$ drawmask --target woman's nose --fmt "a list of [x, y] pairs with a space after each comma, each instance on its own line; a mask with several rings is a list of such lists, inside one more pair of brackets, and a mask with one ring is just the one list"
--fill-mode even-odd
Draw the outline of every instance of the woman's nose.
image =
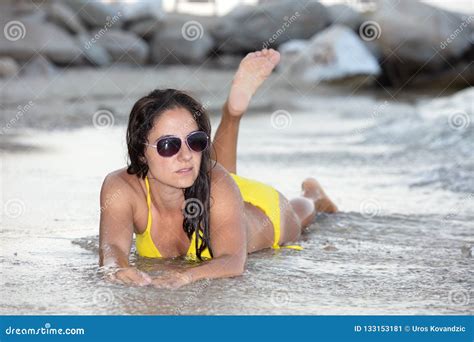
[[182, 144], [182, 145], [178, 154], [178, 160], [187, 161], [191, 160], [192, 158], [192, 150], [186, 145], [188, 144]]

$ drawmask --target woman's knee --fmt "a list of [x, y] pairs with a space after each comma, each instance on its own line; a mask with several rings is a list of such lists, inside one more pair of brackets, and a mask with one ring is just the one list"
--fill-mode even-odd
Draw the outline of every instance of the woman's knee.
[[291, 199], [290, 204], [292, 208], [296, 214], [299, 220], [302, 227], [307, 227], [314, 220], [316, 213], [314, 203], [310, 200], [306, 198], [302, 197]]

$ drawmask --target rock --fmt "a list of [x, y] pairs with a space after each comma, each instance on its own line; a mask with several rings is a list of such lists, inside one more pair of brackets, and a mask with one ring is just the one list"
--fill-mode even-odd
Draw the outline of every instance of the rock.
[[150, 43], [151, 51], [151, 61], [154, 63], [187, 63], [196, 64], [204, 62], [214, 45], [214, 41], [210, 34], [208, 27], [212, 24], [203, 17], [179, 16], [167, 16], [163, 28], [157, 30], [154, 33]]
[[71, 8], [73, 12], [78, 14], [84, 23], [86, 23], [89, 27], [116, 28], [114, 29], [120, 28], [123, 23], [123, 14], [117, 6], [98, 1], [82, 0], [64, 0], [64, 2]]
[[362, 14], [358, 12], [350, 6], [343, 4], [336, 4], [328, 7], [327, 8], [332, 25], [333, 24], [338, 24], [346, 26], [350, 28], [355, 31], [358, 31], [360, 26], [365, 20]]
[[9, 57], [0, 57], [0, 78], [4, 78], [2, 77], [8, 78], [13, 76], [17, 74], [19, 70], [19, 66], [17, 62], [13, 59]]
[[93, 36], [95, 40], [96, 45], [106, 50], [111, 57], [113, 62], [119, 62], [135, 64], [143, 64], [147, 62], [149, 52], [149, 48], [145, 41], [144, 41], [133, 33], [120, 30], [112, 29], [107, 31], [102, 35], [100, 35], [100, 31]]
[[110, 55], [105, 48], [99, 45], [94, 43], [93, 38], [89, 33], [82, 33], [77, 36], [77, 40], [82, 50], [84, 56], [88, 61], [94, 65], [99, 66], [106, 66], [111, 64], [112, 60]]
[[[447, 60], [453, 64], [471, 47], [470, 38], [472, 31], [467, 19], [474, 20], [472, 16], [463, 18], [455, 13], [417, 1], [380, 0], [379, 5], [373, 16], [372, 29], [376, 39], [381, 48], [384, 59], [383, 67], [388, 83], [394, 85], [405, 85], [407, 81], [413, 81], [415, 75], [423, 77], [423, 74], [431, 74], [439, 72], [448, 67]], [[360, 34], [364, 36], [363, 29], [362, 25]]]
[[87, 31], [79, 19], [78, 15], [67, 6], [59, 2], [53, 2], [49, 7], [47, 11], [48, 16], [47, 16], [49, 20], [64, 28], [70, 32], [74, 34], [83, 33]]
[[330, 17], [325, 7], [317, 1], [304, 2], [296, 1], [267, 2], [257, 7], [253, 6], [239, 6], [225, 16], [221, 17], [211, 33], [216, 40], [218, 50], [234, 53], [244, 53], [266, 47], [271, 47], [275, 48], [287, 41], [293, 39], [309, 39], [316, 33], [327, 27], [330, 23]]
[[279, 49], [282, 55], [280, 65], [281, 72], [291, 81], [299, 82], [313, 85], [322, 81], [335, 81], [362, 75], [377, 76], [381, 71], [377, 61], [366, 47], [358, 36], [350, 29], [344, 26], [339, 25], [335, 25], [317, 34], [309, 41], [291, 41], [284, 44]]
[[159, 19], [153, 18], [150, 18], [131, 23], [127, 25], [126, 29], [129, 31], [134, 33], [140, 37], [144, 39], [149, 40], [152, 38], [154, 33], [159, 30], [163, 27], [163, 21]]
[[158, 20], [164, 16], [164, 12], [162, 7], [161, 0], [155, 0], [151, 1], [124, 2], [118, 4], [119, 9], [123, 14], [124, 25], [126, 26], [132, 23], [136, 23], [144, 20], [153, 19]]
[[38, 55], [32, 59], [22, 66], [21, 73], [22, 76], [31, 77], [36, 77], [49, 78], [57, 74], [57, 70], [55, 66], [48, 61], [47, 59], [40, 55]]
[[59, 64], [67, 64], [72, 63], [77, 64], [82, 62], [82, 53], [75, 40], [59, 27], [51, 23], [33, 21], [24, 19], [20, 20], [13, 20], [11, 19], [6, 21], [0, 20], [0, 26], [5, 28], [6, 34], [0, 35], [0, 54], [9, 56], [20, 61], [25, 61], [40, 54], [52, 61]]

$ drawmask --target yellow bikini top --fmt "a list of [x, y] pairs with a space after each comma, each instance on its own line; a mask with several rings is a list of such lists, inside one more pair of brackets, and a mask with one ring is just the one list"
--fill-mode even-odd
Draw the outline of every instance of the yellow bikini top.
[[[144, 257], [155, 258], [161, 258], [162, 256], [158, 249], [154, 243], [151, 236], [152, 217], [151, 208], [151, 202], [150, 187], [148, 177], [145, 177], [145, 182], [147, 193], [147, 197], [148, 217], [147, 226], [145, 232], [141, 234], [136, 234], [136, 248], [139, 255]], [[192, 260], [198, 260], [196, 253], [195, 242], [196, 237], [194, 232], [191, 239], [190, 245], [186, 254], [186, 258]], [[210, 259], [212, 258], [207, 247], [201, 254], [202, 259]]]

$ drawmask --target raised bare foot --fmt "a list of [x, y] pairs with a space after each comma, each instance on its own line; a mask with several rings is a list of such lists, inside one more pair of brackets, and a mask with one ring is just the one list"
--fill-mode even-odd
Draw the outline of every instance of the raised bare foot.
[[263, 49], [263, 50], [250, 53], [242, 60], [236, 73], [233, 80], [229, 96], [226, 104], [228, 113], [233, 116], [240, 117], [247, 109], [252, 97], [260, 86], [271, 73], [280, 60], [280, 56], [279, 52], [272, 49]]
[[309, 198], [313, 200], [317, 211], [329, 213], [334, 213], [338, 211], [337, 207], [326, 194], [321, 186], [317, 180], [313, 178], [308, 178], [303, 181], [302, 186], [303, 196]]

